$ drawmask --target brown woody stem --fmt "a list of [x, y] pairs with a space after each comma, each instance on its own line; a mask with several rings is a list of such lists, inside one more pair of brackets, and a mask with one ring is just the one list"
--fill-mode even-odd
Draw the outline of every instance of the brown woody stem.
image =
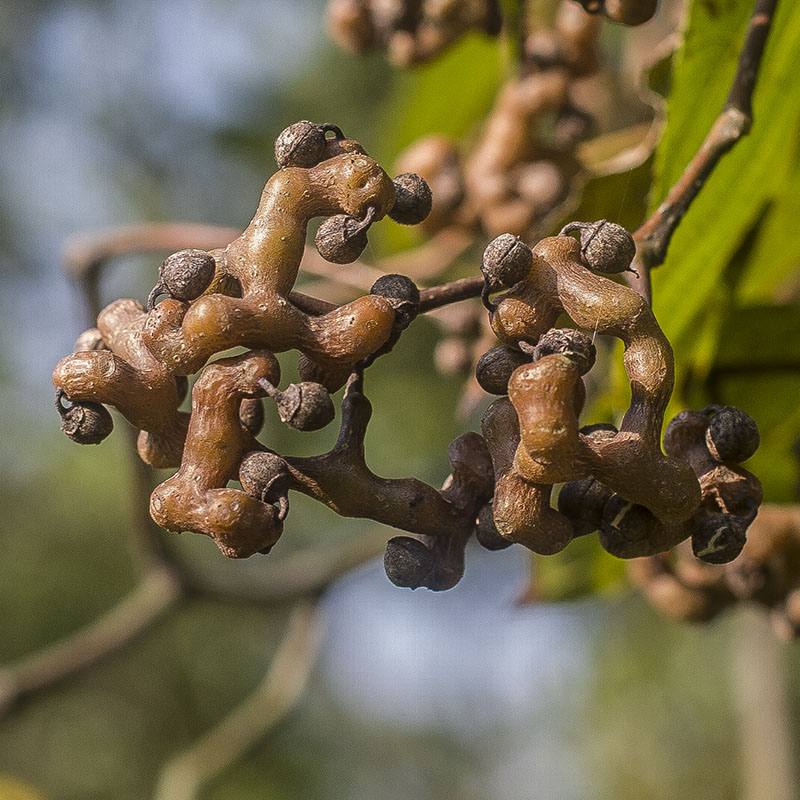
[[181, 597], [181, 583], [172, 570], [162, 568], [151, 570], [134, 591], [99, 619], [64, 639], [0, 669], [0, 716], [16, 702], [26, 696], [90, 667], [123, 647], [139, 635], [150, 628], [170, 610]]

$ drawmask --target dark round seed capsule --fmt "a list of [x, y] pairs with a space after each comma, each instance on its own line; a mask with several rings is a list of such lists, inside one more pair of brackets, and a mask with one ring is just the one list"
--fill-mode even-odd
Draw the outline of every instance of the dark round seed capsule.
[[434, 557], [431, 551], [420, 541], [414, 538], [405, 536], [400, 536], [391, 538], [387, 543], [384, 556], [384, 568], [387, 576], [391, 582], [397, 586], [414, 589], [423, 586], [426, 578], [434, 568]]
[[432, 193], [426, 181], [419, 175], [415, 173], [404, 173], [393, 179], [396, 195], [395, 203], [389, 213], [390, 218], [403, 225], [416, 225], [425, 220], [431, 212], [432, 204]]
[[264, 419], [264, 409], [262, 400], [259, 398], [244, 398], [241, 402], [239, 412], [239, 419], [244, 428], [253, 436], [257, 436], [263, 427]]
[[419, 289], [413, 281], [406, 276], [398, 274], [387, 274], [375, 281], [370, 290], [370, 295], [379, 295], [385, 297], [396, 311], [398, 325], [405, 327], [415, 319], [419, 311], [420, 301]]
[[629, 269], [636, 252], [635, 243], [630, 233], [620, 225], [604, 220], [600, 220], [592, 223], [572, 222], [561, 230], [561, 235], [576, 231], [580, 232], [581, 250], [585, 264], [591, 269], [606, 274], [618, 273]]
[[366, 247], [368, 242], [366, 229], [361, 221], [354, 217], [347, 215], [336, 215], [328, 218], [320, 225], [315, 238], [315, 242], [320, 255], [329, 262], [341, 264], [351, 263], [357, 259]]
[[723, 514], [712, 514], [701, 521], [696, 527], [691, 539], [693, 553], [698, 559], [711, 564], [723, 564], [732, 561], [741, 553], [746, 541], [746, 526], [736, 518]]
[[602, 546], [611, 554], [620, 558], [638, 557], [648, 551], [647, 543], [654, 539], [654, 535], [660, 524], [656, 517], [644, 506], [632, 503], [617, 494], [612, 494], [604, 506], [598, 538]]
[[328, 392], [321, 384], [314, 382], [303, 382], [296, 384], [290, 384], [285, 391], [279, 392], [275, 398], [280, 418], [285, 423], [300, 431], [313, 431], [323, 428], [335, 418], [335, 408]]
[[591, 476], [580, 480], [569, 482], [563, 485], [558, 495], [558, 510], [568, 518], [573, 524], [576, 536], [586, 535], [600, 529], [603, 521], [603, 511], [612, 494], [609, 488]]
[[518, 350], [504, 345], [500, 345], [492, 348], [482, 355], [476, 367], [476, 378], [481, 388], [488, 393], [498, 395], [504, 395], [508, 393], [508, 383], [512, 373], [520, 366], [530, 362], [530, 356]]
[[290, 474], [286, 462], [277, 455], [265, 452], [255, 451], [246, 455], [239, 466], [239, 480], [246, 494], [267, 503], [275, 503], [288, 494]]
[[758, 428], [754, 420], [745, 412], [734, 407], [722, 407], [710, 420], [706, 433], [706, 443], [710, 453], [715, 460], [722, 463], [740, 463], [751, 457], [757, 450], [760, 440]]
[[590, 337], [586, 334], [577, 330], [568, 328], [558, 329], [553, 328], [541, 335], [533, 353], [535, 360], [554, 354], [563, 354], [567, 356], [575, 363], [581, 375], [586, 374], [595, 363], [596, 351]]
[[314, 166], [323, 160], [325, 152], [325, 132], [322, 127], [306, 120], [295, 123], [283, 130], [276, 139], [275, 148], [275, 157], [279, 168], [296, 167], [309, 168]]
[[98, 403], [87, 401], [73, 403], [68, 409], [62, 406], [59, 397], [57, 403], [61, 417], [61, 431], [67, 435], [71, 440], [79, 444], [98, 444], [106, 438], [113, 430], [113, 421], [111, 415], [105, 407]]
[[213, 280], [215, 272], [215, 260], [208, 252], [197, 249], [187, 249], [171, 254], [163, 263], [159, 271], [161, 280], [166, 291], [174, 298], [186, 302], [196, 299], [206, 290]]
[[502, 536], [497, 529], [493, 517], [493, 507], [491, 502], [484, 505], [479, 512], [475, 533], [477, 541], [486, 549], [492, 551], [496, 551], [504, 549], [514, 544]]
[[511, 287], [526, 277], [530, 271], [533, 263], [533, 257], [531, 249], [517, 237], [511, 234], [502, 234], [489, 243], [484, 252], [481, 267], [485, 282], [491, 291], [496, 291], [505, 287]]

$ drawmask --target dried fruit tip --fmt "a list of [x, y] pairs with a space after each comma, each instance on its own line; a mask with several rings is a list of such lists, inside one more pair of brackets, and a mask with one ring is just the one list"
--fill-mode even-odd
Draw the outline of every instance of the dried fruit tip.
[[485, 306], [491, 311], [494, 307], [489, 300], [489, 294], [504, 288], [510, 288], [527, 276], [533, 264], [533, 257], [531, 249], [521, 240], [512, 234], [502, 234], [489, 243], [484, 252], [481, 267], [484, 279], [484, 288], [482, 294], [482, 300]]
[[430, 187], [422, 177], [415, 173], [404, 173], [393, 179], [396, 195], [395, 203], [389, 213], [390, 218], [402, 225], [416, 225], [425, 220], [431, 212], [432, 204], [432, 195]]
[[113, 430], [113, 421], [110, 414], [106, 408], [98, 403], [88, 401], [78, 402], [72, 402], [68, 408], [63, 405], [63, 401], [67, 398], [62, 389], [58, 388], [55, 393], [55, 404], [61, 419], [60, 429], [73, 441], [79, 444], [98, 444], [106, 438]]
[[434, 567], [434, 558], [432, 553], [423, 542], [411, 537], [400, 536], [391, 538], [387, 543], [384, 556], [384, 568], [387, 576], [392, 583], [400, 587], [415, 589], [425, 585], [425, 580]]
[[315, 238], [315, 243], [320, 254], [324, 259], [332, 263], [344, 264], [354, 262], [361, 254], [368, 244], [367, 231], [377, 212], [374, 206], [370, 206], [367, 210], [364, 220], [360, 220], [355, 217], [343, 214], [331, 216], [320, 225]]
[[396, 317], [395, 328], [404, 329], [415, 319], [418, 314], [420, 305], [420, 296], [419, 289], [413, 281], [406, 276], [398, 274], [387, 274], [375, 281], [370, 290], [370, 294], [383, 296], [389, 301], [395, 311]]
[[322, 429], [335, 418], [335, 408], [328, 392], [321, 384], [308, 381], [289, 385], [286, 390], [280, 391], [266, 379], [261, 378], [258, 385], [271, 397], [275, 400], [281, 421], [301, 431], [307, 432]]
[[503, 395], [508, 394], [508, 385], [511, 375], [517, 368], [531, 361], [530, 356], [520, 351], [504, 345], [500, 345], [492, 348], [482, 355], [477, 364], [475, 372], [477, 381], [483, 390], [490, 394]]
[[273, 453], [255, 451], [248, 454], [243, 458], [239, 468], [239, 480], [246, 494], [268, 504], [279, 504], [278, 519], [282, 521], [286, 518], [289, 510], [288, 493], [290, 482], [290, 474], [288, 466], [284, 460]]
[[149, 294], [146, 307], [148, 311], [154, 307], [156, 298], [166, 291], [173, 299], [189, 302], [197, 298], [206, 290], [213, 280], [216, 268], [215, 260], [207, 251], [196, 249], [185, 249], [172, 254], [164, 261], [159, 269], [159, 281]]
[[584, 262], [590, 269], [606, 274], [613, 274], [625, 271], [636, 272], [630, 266], [636, 252], [636, 246], [632, 236], [626, 229], [615, 223], [604, 220], [593, 222], [572, 222], [563, 227], [559, 235], [565, 235], [575, 231], [580, 232], [581, 251]]

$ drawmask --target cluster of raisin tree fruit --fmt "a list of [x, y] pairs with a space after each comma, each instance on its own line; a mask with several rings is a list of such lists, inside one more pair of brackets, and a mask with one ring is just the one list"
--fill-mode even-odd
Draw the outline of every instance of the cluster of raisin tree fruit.
[[[301, 121], [284, 130], [276, 142], [277, 171], [266, 184], [257, 213], [247, 229], [223, 250], [183, 250], [166, 258], [146, 305], [127, 298], [110, 304], [53, 373], [63, 431], [79, 443], [99, 443], [112, 429], [106, 405], [116, 408], [138, 430], [139, 456], [152, 467], [178, 469], [152, 492], [150, 509], [153, 519], [168, 530], [206, 533], [231, 558], [269, 552], [282, 533], [290, 490], [304, 492], [344, 515], [372, 518], [417, 535], [391, 539], [386, 550], [386, 572], [397, 585], [449, 589], [462, 575], [464, 546], [473, 531], [491, 549], [518, 541], [537, 553], [557, 553], [575, 537], [596, 530], [608, 551], [625, 558], [654, 555], [690, 537], [697, 557], [717, 564], [737, 556], [762, 494], [757, 479], [736, 465], [756, 434], [737, 423], [743, 412], [727, 409], [702, 414], [702, 437], [679, 416], [669, 427], [665, 454], [659, 445], [663, 414], [672, 389], [672, 353], [645, 300], [607, 276], [628, 269], [635, 250], [630, 234], [613, 222], [575, 223], [531, 248], [513, 234], [501, 234], [484, 250], [482, 296], [498, 343], [478, 362], [477, 381], [490, 393], [502, 395], [485, 413], [481, 433], [465, 433], [451, 444], [452, 474], [440, 492], [416, 479], [394, 480], [377, 477], [365, 466], [363, 441], [371, 410], [363, 389], [365, 369], [390, 349], [426, 303], [410, 278], [387, 274], [368, 293], [342, 306], [325, 306], [293, 291], [311, 218], [324, 217], [315, 238], [320, 255], [336, 263], [353, 262], [364, 250], [368, 228], [386, 215], [403, 224], [419, 224], [431, 210], [431, 193], [422, 177], [407, 173], [393, 179], [338, 127]], [[622, 338], [633, 398], [618, 431], [608, 425], [580, 426], [579, 417], [586, 394], [582, 379], [595, 362], [590, 332]], [[262, 397], [276, 401], [281, 420], [302, 432], [329, 425], [336, 414], [329, 394], [345, 385], [340, 436], [332, 451], [313, 458], [282, 457], [256, 438], [263, 421]], [[274, 352], [297, 351], [301, 382], [280, 389], [280, 369]], [[195, 375], [189, 412], [180, 410], [189, 375]], [[244, 354], [210, 360], [236, 345], [248, 348]], [[553, 327], [565, 313], [577, 328]], [[552, 489], [561, 483], [557, 509], [551, 505]], [[747, 447], [737, 439], [741, 430], [749, 432]]]
[[[582, 82], [598, 73], [598, 12], [617, 23], [637, 25], [654, 15], [656, 0], [563, 0], [551, 30], [532, 32], [523, 39], [521, 72], [504, 87], [482, 133], [465, 158], [442, 137], [426, 137], [406, 151], [394, 180], [336, 125], [298, 121], [279, 134], [274, 151], [279, 170], [266, 183], [256, 214], [246, 230], [223, 249], [179, 251], [165, 259], [146, 304], [128, 298], [109, 304], [55, 371], [56, 403], [66, 435], [80, 443], [98, 443], [112, 431], [111, 405], [138, 430], [138, 454], [151, 467], [178, 470], [152, 491], [150, 516], [166, 530], [205, 533], [230, 558], [270, 552], [284, 530], [291, 490], [302, 492], [342, 515], [372, 519], [412, 534], [389, 539], [384, 560], [387, 576], [398, 586], [447, 590], [463, 575], [465, 546], [472, 534], [490, 551], [518, 543], [545, 556], [561, 551], [576, 537], [595, 534], [608, 553], [634, 561], [633, 578], [662, 610], [684, 618], [707, 619], [745, 593], [730, 564], [744, 550], [763, 495], [758, 480], [740, 465], [758, 448], [758, 428], [742, 410], [720, 406], [680, 413], [662, 430], [674, 380], [673, 353], [645, 298], [617, 278], [631, 267], [637, 247], [627, 230], [608, 220], [569, 223], [556, 236], [544, 236], [582, 182], [577, 146], [594, 131], [594, 112], [576, 101]], [[485, 393], [497, 396], [483, 415], [480, 432], [466, 432], [450, 444], [451, 475], [440, 490], [414, 478], [388, 479], [375, 475], [365, 463], [364, 440], [372, 409], [364, 390], [365, 372], [375, 359], [389, 353], [416, 315], [480, 295], [483, 305], [472, 308], [493, 339], [478, 358], [474, 376]], [[421, 290], [410, 277], [388, 273], [368, 293], [340, 306], [304, 295], [293, 288], [304, 256], [309, 221], [323, 217], [314, 241], [321, 258], [340, 265], [360, 258], [371, 226], [386, 217], [432, 234], [457, 229], [485, 242], [480, 279]], [[331, 0], [328, 24], [336, 40], [358, 53], [381, 46], [395, 62], [406, 65], [430, 59], [470, 29], [498, 34], [504, 20], [495, 0], [455, 3], [420, 0]], [[621, 339], [632, 400], [618, 426], [581, 420], [597, 335]], [[276, 403], [281, 421], [302, 432], [330, 425], [337, 413], [330, 395], [343, 387], [339, 436], [330, 452], [303, 458], [280, 454], [259, 440], [265, 398]], [[800, 624], [793, 583], [771, 592], [749, 581], [751, 596], [768, 597], [790, 627]], [[276, 352], [297, 351], [300, 381], [282, 388]], [[193, 375], [190, 411], [180, 410]], [[246, 348], [242, 355], [215, 358], [234, 347]]]

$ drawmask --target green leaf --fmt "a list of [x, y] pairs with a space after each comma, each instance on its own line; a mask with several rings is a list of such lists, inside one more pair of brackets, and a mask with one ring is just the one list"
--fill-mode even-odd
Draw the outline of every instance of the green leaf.
[[[779, 3], [762, 64], [753, 101], [754, 122], [751, 131], [723, 158], [673, 236], [665, 264], [653, 274], [654, 304], [659, 320], [680, 357], [679, 368], [692, 360], [697, 348], [696, 323], [719, 288], [728, 267], [755, 224], [772, 203], [782, 208], [793, 183], [788, 177], [797, 161], [800, 123], [800, 81], [796, 81], [796, 67], [800, 60], [800, 3]], [[698, 149], [724, 103], [734, 74], [753, 0], [693, 0], [684, 46], [677, 60], [665, 134], [657, 153], [652, 207], [660, 203]], [[756, 251], [763, 264], [784, 244], [785, 234], [781, 239], [764, 242]], [[738, 271], [752, 289], [755, 262]]]

